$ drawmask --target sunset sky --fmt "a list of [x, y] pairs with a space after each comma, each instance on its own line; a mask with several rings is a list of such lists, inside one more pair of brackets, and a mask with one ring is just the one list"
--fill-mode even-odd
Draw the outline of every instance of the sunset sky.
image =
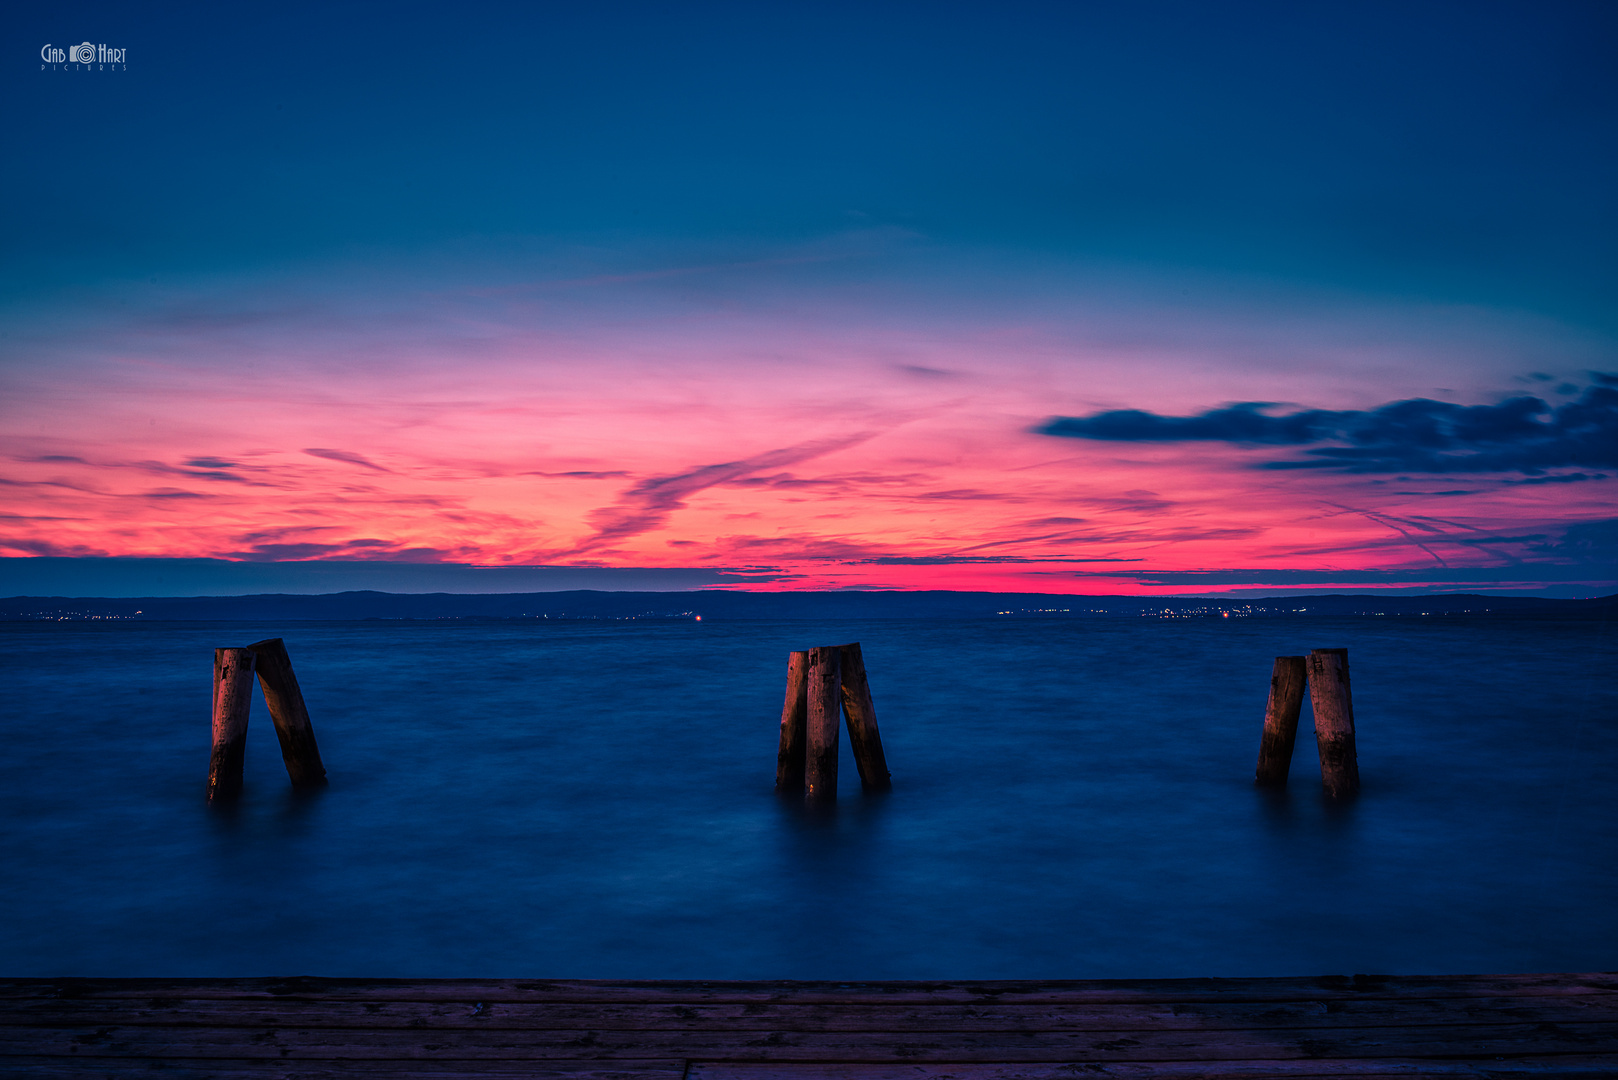
[[[394, 591], [443, 587], [431, 566], [580, 568], [567, 587], [902, 588], [1169, 594], [1385, 587], [1597, 595], [1618, 590], [1618, 14], [1610, 4], [1146, 5], [247, 5], [240, 8], [59, 5], [5, 16], [0, 238], [0, 588], [34, 567], [139, 594], [162, 559], [281, 563], [278, 592], [374, 587], [383, 562]], [[126, 49], [127, 67], [45, 63], [40, 49], [90, 43]]]

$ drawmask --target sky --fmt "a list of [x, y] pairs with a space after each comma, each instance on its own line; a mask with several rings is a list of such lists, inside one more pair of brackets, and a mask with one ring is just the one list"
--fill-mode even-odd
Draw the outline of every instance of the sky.
[[[1618, 591], [1618, 15], [1610, 4], [375, 4], [107, 5], [58, 3], [0, 15], [0, 531], [0, 589], [139, 596], [182, 565], [193, 591], [430, 589], [473, 577], [540, 588], [950, 589], [1129, 594], [1407, 589], [1597, 595]], [[53, 59], [83, 42], [123, 52], [87, 65]]]

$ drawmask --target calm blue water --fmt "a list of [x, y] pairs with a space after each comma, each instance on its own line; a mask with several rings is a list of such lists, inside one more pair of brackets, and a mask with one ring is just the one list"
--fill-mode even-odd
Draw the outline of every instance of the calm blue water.
[[[0, 974], [209, 975], [262, 974], [699, 978], [1011, 978], [1618, 970], [1618, 637], [1596, 624], [1415, 619], [1298, 619], [702, 623], [6, 624], [0, 627], [4, 749], [0, 757]], [[863, 797], [844, 741], [842, 801], [821, 813], [772, 793], [776, 733], [787, 650], [862, 640], [896, 790]], [[333, 784], [316, 797], [293, 796], [260, 698], [249, 738], [246, 794], [234, 812], [211, 811], [201, 799], [208, 755], [212, 648], [284, 635], [304, 688]], [[1289, 792], [1270, 797], [1250, 785], [1272, 656], [1326, 646], [1350, 647], [1364, 794], [1348, 808], [1322, 802], [1307, 705]]]

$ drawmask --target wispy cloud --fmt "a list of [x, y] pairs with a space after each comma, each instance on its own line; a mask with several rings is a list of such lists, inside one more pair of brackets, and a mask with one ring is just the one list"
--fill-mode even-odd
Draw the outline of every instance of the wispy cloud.
[[356, 465], [382, 473], [392, 473], [393, 471], [372, 462], [359, 454], [338, 449], [320, 448], [306, 448], [301, 452], [312, 456]]
[[612, 505], [592, 512], [587, 518], [596, 532], [563, 555], [579, 555], [661, 527], [673, 512], [684, 507], [686, 498], [706, 489], [744, 479], [763, 470], [779, 469], [860, 444], [874, 437], [878, 432], [866, 431], [850, 435], [812, 441], [755, 455], [744, 459], [699, 467], [677, 474], [649, 478], [634, 485]]
[[364, 538], [333, 543], [306, 542], [284, 543], [260, 543], [243, 550], [229, 553], [229, 558], [252, 562], [266, 562], [340, 559], [344, 560], [431, 563], [447, 561], [465, 553], [444, 551], [436, 548], [406, 547], [387, 541]]

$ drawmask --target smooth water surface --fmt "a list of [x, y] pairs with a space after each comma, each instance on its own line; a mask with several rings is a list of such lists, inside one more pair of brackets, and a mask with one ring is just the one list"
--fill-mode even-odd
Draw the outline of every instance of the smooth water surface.
[[[635, 978], [1024, 978], [1613, 970], [1618, 963], [1618, 643], [1601, 624], [1435, 618], [1165, 620], [1112, 618], [1037, 621], [706, 622], [13, 623], [0, 626], [5, 753], [0, 758], [0, 974], [492, 976]], [[817, 812], [771, 790], [787, 650], [862, 640], [895, 786], [886, 796], [863, 796], [844, 739], [842, 800]], [[332, 780], [323, 794], [292, 794], [261, 699], [254, 703], [244, 799], [224, 812], [204, 805], [212, 649], [277, 634], [287, 639]], [[1307, 704], [1289, 791], [1266, 795], [1251, 784], [1272, 656], [1328, 646], [1350, 648], [1364, 792], [1346, 807], [1322, 801]]]

